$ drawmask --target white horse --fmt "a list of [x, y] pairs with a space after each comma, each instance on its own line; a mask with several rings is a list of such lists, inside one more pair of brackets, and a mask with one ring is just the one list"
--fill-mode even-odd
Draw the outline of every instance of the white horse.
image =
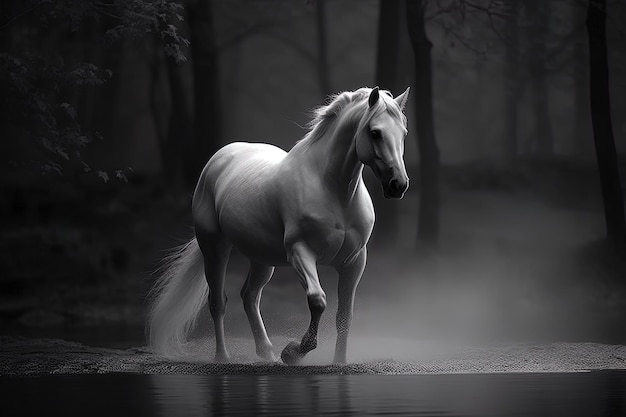
[[167, 260], [165, 271], [153, 287], [148, 326], [150, 346], [156, 352], [165, 356], [177, 356], [193, 328], [202, 307], [208, 302], [215, 329], [216, 348], [215, 361], [229, 361], [224, 335], [224, 317], [227, 298], [224, 289], [225, 272], [232, 246], [236, 247], [250, 260], [250, 268], [241, 295], [254, 338], [257, 353], [263, 360], [276, 361], [273, 347], [267, 335], [259, 309], [262, 291], [273, 275], [275, 266], [292, 265], [307, 295], [311, 318], [310, 324], [300, 342], [293, 341], [284, 348], [280, 357], [286, 364], [294, 364], [316, 347], [319, 321], [326, 306], [326, 295], [318, 279], [317, 264], [332, 265], [338, 272], [338, 310], [336, 318], [337, 336], [334, 362], [346, 363], [347, 339], [352, 318], [355, 293], [366, 263], [366, 246], [374, 224], [375, 215], [371, 199], [362, 178], [363, 165], [369, 165], [381, 183], [386, 198], [403, 198], [409, 182], [403, 159], [407, 120], [403, 113], [410, 89], [394, 99], [391, 94], [376, 87], [338, 94], [328, 104], [317, 109], [306, 136], [288, 152], [272, 145], [257, 143], [231, 143], [218, 150], [202, 171], [193, 196], [192, 209], [196, 237], [181, 247]]

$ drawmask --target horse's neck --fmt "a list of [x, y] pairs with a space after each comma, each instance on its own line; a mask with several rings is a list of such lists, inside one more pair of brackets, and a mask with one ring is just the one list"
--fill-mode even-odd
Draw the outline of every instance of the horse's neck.
[[330, 188], [341, 196], [347, 196], [351, 198], [354, 194], [361, 178], [363, 167], [357, 156], [354, 135], [356, 126], [347, 121], [339, 121], [330, 127], [323, 137], [310, 144], [306, 152], [307, 158], [312, 161], [321, 178]]

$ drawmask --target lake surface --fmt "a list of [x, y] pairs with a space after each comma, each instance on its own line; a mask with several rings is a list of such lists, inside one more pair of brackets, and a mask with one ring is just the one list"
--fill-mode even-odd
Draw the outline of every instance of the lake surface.
[[397, 375], [154, 375], [118, 374], [29, 377], [0, 377], [0, 413], [4, 416], [139, 416], [263, 416], [342, 415], [365, 416], [369, 415], [422, 416], [626, 416], [626, 371], [597, 371], [585, 373], [545, 374]]

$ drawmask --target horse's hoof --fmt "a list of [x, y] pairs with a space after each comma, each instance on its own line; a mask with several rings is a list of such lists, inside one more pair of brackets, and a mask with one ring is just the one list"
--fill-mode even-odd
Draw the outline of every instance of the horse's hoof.
[[281, 358], [284, 363], [288, 365], [294, 365], [298, 363], [306, 354], [302, 353], [300, 343], [292, 341], [284, 348], [281, 354]]
[[263, 360], [265, 362], [278, 362], [278, 358], [275, 353], [274, 355], [274, 350], [272, 345], [268, 345], [257, 349], [256, 352], [257, 356]]
[[269, 350], [268, 351], [258, 352], [257, 355], [265, 362], [278, 362], [279, 360], [277, 356], [275, 355], [273, 351]]
[[228, 353], [224, 353], [226, 354], [216, 354], [214, 361], [214, 362], [219, 363], [229, 363], [230, 361], [230, 357]]

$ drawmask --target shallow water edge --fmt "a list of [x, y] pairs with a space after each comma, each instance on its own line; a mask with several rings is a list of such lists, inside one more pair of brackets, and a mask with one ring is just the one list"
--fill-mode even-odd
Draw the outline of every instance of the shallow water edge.
[[[17, 376], [120, 373], [159, 374], [273, 375], [376, 374], [465, 374], [488, 373], [557, 373], [599, 370], [626, 370], [626, 346], [589, 343], [512, 344], [473, 346], [438, 346], [419, 343], [405, 347], [403, 352], [391, 352], [388, 357], [376, 358], [352, 355], [354, 362], [344, 365], [329, 364], [325, 361], [333, 357], [324, 348], [309, 357], [301, 366], [288, 366], [281, 363], [269, 363], [257, 362], [255, 357], [240, 353], [233, 356], [233, 363], [223, 364], [213, 363], [206, 360], [210, 356], [206, 346], [185, 360], [174, 361], [152, 354], [144, 347], [121, 349], [99, 348], [56, 339], [31, 339], [20, 337], [0, 336], [0, 374]], [[250, 340], [242, 340], [243, 351], [248, 351]]]

